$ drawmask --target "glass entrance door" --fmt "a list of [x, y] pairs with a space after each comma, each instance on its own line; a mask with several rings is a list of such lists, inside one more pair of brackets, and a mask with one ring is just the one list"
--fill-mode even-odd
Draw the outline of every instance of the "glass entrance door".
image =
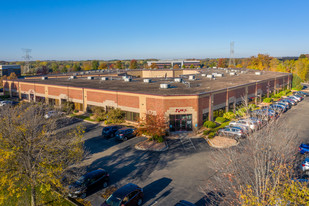
[[192, 115], [190, 114], [185, 114], [183, 115], [170, 115], [170, 130], [173, 131], [192, 131]]

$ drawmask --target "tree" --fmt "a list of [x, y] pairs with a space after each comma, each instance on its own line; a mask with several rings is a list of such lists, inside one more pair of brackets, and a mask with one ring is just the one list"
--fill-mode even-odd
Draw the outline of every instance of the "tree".
[[219, 61], [218, 62], [217, 67], [222, 68], [226, 68], [227, 66], [226, 60], [222, 58], [221, 58], [217, 60]]
[[73, 66], [73, 71], [76, 71], [74, 72], [79, 71], [81, 70], [80, 64], [79, 63], [75, 63]]
[[299, 59], [303, 58], [307, 58], [305, 54], [301, 54], [299, 57]]
[[83, 63], [83, 70], [91, 70], [92, 67], [91, 62], [87, 61], [86, 61], [84, 62]]
[[151, 137], [151, 139], [156, 140], [165, 136], [166, 134], [167, 128], [168, 130], [167, 122], [163, 114], [159, 114], [155, 115], [152, 113], [148, 113], [144, 119], [140, 119], [139, 121], [139, 125], [137, 130], [137, 134], [141, 135], [143, 134]]
[[51, 65], [51, 67], [54, 73], [60, 72], [59, 71], [59, 65], [55, 62], [54, 61]]
[[138, 67], [137, 62], [134, 58], [133, 60], [130, 61], [130, 64], [129, 68], [132, 69], [137, 69], [137, 65]]
[[92, 64], [92, 70], [97, 70], [99, 66], [99, 61], [95, 60], [93, 60], [91, 64]]
[[213, 155], [213, 160], [215, 172], [210, 181], [205, 184], [204, 191], [208, 198], [216, 196], [216, 202], [221, 201], [228, 205], [289, 205], [304, 205], [309, 201], [309, 194], [308, 183], [301, 183], [292, 179], [299, 178], [293, 167], [299, 164], [295, 150], [302, 140], [298, 138], [297, 134], [289, 128], [286, 127], [286, 122], [281, 117], [280, 122], [276, 120], [271, 122], [264, 128], [248, 136], [248, 140], [239, 144], [236, 148], [229, 148]]
[[187, 67], [183, 64], [182, 68], [185, 69]]
[[152, 69], [157, 69], [158, 67], [156, 63], [152, 63], [150, 67]]
[[174, 64], [173, 69], [179, 69], [179, 65], [178, 64]]
[[1, 83], [0, 87], [3, 87], [3, 80], [7, 80], [7, 76], [5, 75], [3, 75], [0, 79], [0, 85]]
[[10, 73], [9, 77], [6, 78], [9, 80], [11, 80], [18, 79], [18, 78], [14, 72], [13, 72], [11, 73]]
[[116, 68], [118, 69], [122, 69], [122, 63], [119, 59], [116, 63]]
[[109, 111], [106, 115], [107, 124], [111, 123], [113, 124], [120, 123], [124, 122], [124, 112], [122, 111], [118, 108], [114, 109], [113, 109]]
[[192, 65], [191, 63], [190, 68], [193, 69], [194, 67], [193, 63]]
[[102, 69], [107, 69], [108, 68], [107, 63], [103, 62], [99, 65], [99, 69], [101, 70]]
[[[23, 198], [27, 203], [31, 199], [31, 206], [38, 205], [37, 198], [38, 191], [43, 194], [53, 190], [50, 188], [62, 188], [61, 176], [66, 169], [71, 165], [80, 161], [83, 157], [84, 152], [82, 139], [83, 129], [77, 128], [67, 132], [56, 133], [57, 126], [56, 122], [61, 117], [57, 116], [47, 119], [43, 117], [47, 108], [37, 104], [21, 103], [20, 105], [4, 109], [0, 109], [0, 122], [2, 126], [0, 128], [0, 162], [1, 166], [0, 173], [0, 204], [5, 204], [6, 200], [10, 198]], [[29, 193], [32, 198], [27, 198]]]

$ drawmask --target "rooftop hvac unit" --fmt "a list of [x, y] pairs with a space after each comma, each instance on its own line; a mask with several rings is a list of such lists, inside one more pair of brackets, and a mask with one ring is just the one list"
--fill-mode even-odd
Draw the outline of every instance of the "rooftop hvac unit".
[[195, 75], [190, 75], [189, 78], [189, 80], [195, 80]]
[[74, 76], [78, 75], [78, 73], [73, 73]]
[[91, 72], [88, 71], [86, 72], [85, 73], [85, 74], [89, 74]]
[[42, 80], [47, 80], [49, 78], [47, 77], [42, 77]]
[[88, 76], [87, 79], [89, 80], [93, 80], [95, 78], [91, 76]]
[[213, 78], [213, 75], [209, 75], [211, 74], [207, 75], [207, 78]]
[[261, 75], [263, 73], [259, 72], [255, 72], [255, 75]]
[[230, 72], [230, 76], [235, 76], [237, 74], [234, 72]]
[[223, 77], [223, 74], [217, 74], [216, 77]]
[[175, 77], [174, 82], [178, 82], [181, 83], [182, 82], [182, 78], [176, 78]]
[[151, 83], [151, 79], [144, 79], [143, 82], [146, 83]]
[[216, 73], [212, 73], [213, 76], [216, 76], [218, 74]]
[[133, 79], [126, 77], [128, 78], [124, 78], [124, 81], [127, 82], [131, 82], [132, 80]]
[[80, 72], [81, 75], [84, 75], [86, 73], [84, 72]]
[[206, 77], [206, 74], [204, 73], [200, 75], [203, 77]]
[[76, 76], [70, 76], [69, 80], [70, 79], [76, 79]]
[[106, 81], [108, 80], [108, 77], [101, 77], [101, 80]]
[[163, 83], [165, 84], [160, 84], [160, 88], [163, 89], [167, 89], [171, 86], [169, 84]]

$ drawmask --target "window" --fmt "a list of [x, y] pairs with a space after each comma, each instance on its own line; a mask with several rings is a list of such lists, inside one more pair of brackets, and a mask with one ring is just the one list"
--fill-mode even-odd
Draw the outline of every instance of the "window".
[[124, 113], [125, 120], [132, 121], [138, 121], [139, 115], [139, 113], [131, 112], [127, 111], [123, 111]]
[[28, 100], [29, 99], [28, 94], [21, 94], [21, 99]]
[[204, 113], [203, 116], [203, 122], [207, 121], [209, 117], [208, 118], [209, 114], [210, 113]]

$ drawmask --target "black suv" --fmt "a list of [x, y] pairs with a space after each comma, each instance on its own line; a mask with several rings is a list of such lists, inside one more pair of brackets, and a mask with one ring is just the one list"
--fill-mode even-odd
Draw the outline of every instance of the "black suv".
[[109, 175], [106, 171], [102, 169], [98, 169], [98, 170], [93, 171], [86, 174], [81, 177], [75, 182], [69, 186], [69, 197], [74, 198], [84, 198], [87, 196], [87, 192], [88, 192], [96, 188], [102, 187], [104, 188], [108, 186], [109, 179]]
[[135, 137], [135, 129], [131, 128], [123, 128], [117, 131], [115, 136], [116, 140], [123, 141], [125, 141], [131, 138]]
[[114, 206], [118, 205], [125, 206], [138, 206], [142, 205], [143, 201], [143, 189], [136, 185], [131, 183], [128, 184], [120, 188], [113, 193], [101, 206]]
[[192, 203], [184, 200], [182, 200], [178, 202], [175, 206], [194, 206], [196, 205]]
[[114, 137], [116, 132], [120, 129], [121, 129], [121, 126], [117, 125], [113, 126], [108, 126], [103, 128], [102, 132], [102, 136], [105, 138], [110, 138]]

